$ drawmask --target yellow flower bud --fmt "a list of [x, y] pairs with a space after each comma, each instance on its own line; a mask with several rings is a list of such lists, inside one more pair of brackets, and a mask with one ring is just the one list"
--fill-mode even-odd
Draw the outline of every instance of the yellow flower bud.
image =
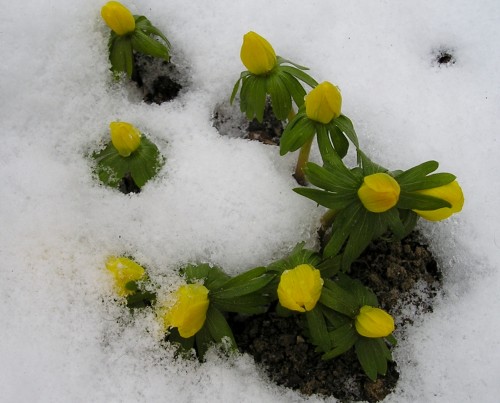
[[281, 276], [277, 291], [280, 304], [284, 307], [296, 311], [303, 312], [312, 310], [315, 306], [320, 297], [324, 281], [320, 275], [320, 271], [308, 264], [301, 264], [293, 269], [284, 271]]
[[134, 17], [130, 11], [124, 6], [120, 3], [116, 1], [110, 1], [104, 5], [101, 10], [101, 15], [103, 19], [110, 29], [112, 29], [117, 35], [122, 36], [132, 32], [135, 30], [135, 21]]
[[139, 130], [130, 123], [122, 122], [110, 122], [110, 130], [111, 138], [113, 145], [117, 150], [122, 157], [127, 157], [139, 147], [141, 140], [141, 134]]
[[385, 311], [381, 309], [365, 305], [366, 306], [361, 307], [360, 311], [355, 320], [355, 326], [358, 333], [362, 336], [372, 338], [376, 338], [385, 337], [389, 335], [393, 332], [395, 327], [393, 318]]
[[413, 210], [418, 214], [425, 219], [431, 221], [439, 221], [448, 218], [453, 214], [461, 211], [464, 204], [464, 196], [462, 190], [457, 181], [454, 181], [448, 184], [438, 187], [414, 192], [421, 194], [431, 196], [445, 200], [451, 204], [451, 208], [446, 207], [434, 210]]
[[379, 213], [387, 211], [396, 205], [399, 199], [400, 191], [400, 187], [397, 181], [389, 175], [385, 173], [377, 173], [364, 177], [364, 182], [358, 190], [358, 196], [366, 209], [372, 212]]
[[307, 94], [305, 98], [305, 102], [306, 114], [309, 119], [325, 124], [329, 123], [331, 120], [340, 116], [341, 112], [342, 97], [338, 88], [329, 82], [326, 81], [318, 85]]
[[164, 325], [166, 329], [173, 327], [177, 328], [181, 337], [188, 338], [196, 334], [203, 326], [206, 319], [206, 315], [209, 305], [208, 295], [209, 291], [206, 287], [200, 284], [189, 284], [180, 286], [176, 293], [176, 300], [173, 306], [169, 308], [163, 316]]
[[277, 65], [277, 60], [275, 52], [272, 46], [266, 39], [254, 32], [251, 31], [244, 35], [240, 55], [241, 60], [245, 66], [252, 74], [259, 75], [264, 75], [273, 69]]
[[126, 289], [126, 284], [132, 281], [137, 281], [142, 279], [146, 273], [144, 268], [135, 262], [127, 258], [121, 257], [115, 257], [113, 256], [108, 258], [106, 264], [106, 268], [110, 271], [114, 278], [115, 282], [115, 289], [118, 295], [125, 296], [135, 293], [134, 291]]

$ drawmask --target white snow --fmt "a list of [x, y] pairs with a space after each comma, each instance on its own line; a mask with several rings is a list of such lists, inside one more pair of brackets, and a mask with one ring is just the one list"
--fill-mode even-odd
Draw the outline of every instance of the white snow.
[[[205, 364], [181, 361], [159, 342], [157, 324], [151, 314], [131, 316], [113, 302], [110, 280], [103, 269], [106, 256], [129, 253], [150, 268], [151, 276], [167, 289], [178, 280], [175, 270], [184, 263], [207, 260], [234, 274], [281, 257], [302, 239], [312, 246], [321, 208], [292, 192], [295, 156], [280, 157], [273, 147], [219, 135], [209, 119], [217, 104], [226, 102], [242, 67], [239, 57], [242, 35], [252, 29], [270, 40], [279, 55], [310, 67], [313, 77], [335, 83], [343, 90], [343, 111], [354, 121], [362, 145], [372, 157], [392, 169], [404, 169], [433, 158], [441, 162], [441, 170], [457, 174], [467, 200], [462, 213], [443, 223], [422, 225], [444, 270], [444, 294], [437, 302], [434, 313], [420, 317], [394, 352], [402, 378], [387, 402], [496, 402], [500, 395], [500, 314], [500, 211], [499, 150], [498, 137], [500, 97], [500, 3], [495, 0], [472, 2], [463, 0], [375, 1], [292, 0], [239, 2], [228, 0], [195, 1], [169, 0], [123, 1], [134, 13], [148, 16], [172, 41], [174, 56], [191, 82], [177, 99], [159, 106], [143, 104], [131, 87], [113, 83], [107, 68], [107, 29], [100, 17], [101, 0], [2, 1], [0, 36], [2, 50], [0, 128], [1, 195], [0, 200], [0, 388], [4, 402], [109, 402], [200, 401], [283, 402], [308, 400], [298, 394], [271, 384], [248, 355], [227, 360], [212, 353]], [[109, 121], [120, 119], [135, 124], [156, 142], [167, 161], [158, 178], [147, 184], [140, 194], [128, 196], [100, 186], [92, 178], [87, 154], [106, 138]], [[450, 50], [457, 60], [453, 66], [439, 66], [433, 60], [440, 49]]]

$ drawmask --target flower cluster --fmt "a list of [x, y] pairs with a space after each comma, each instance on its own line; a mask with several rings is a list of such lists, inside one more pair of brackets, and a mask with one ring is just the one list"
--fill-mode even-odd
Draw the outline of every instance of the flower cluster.
[[[229, 351], [237, 350], [236, 341], [226, 319], [228, 312], [254, 316], [274, 308], [279, 315], [300, 315], [308, 340], [325, 359], [332, 359], [353, 348], [366, 375], [373, 380], [387, 372], [387, 364], [392, 358], [389, 346], [395, 345], [393, 316], [379, 306], [376, 295], [360, 282], [349, 277], [349, 268], [371, 241], [385, 234], [395, 239], [402, 238], [412, 231], [420, 217], [430, 221], [444, 220], [463, 208], [464, 196], [455, 176], [449, 173], [434, 173], [440, 165], [435, 161], [428, 161], [406, 170], [389, 170], [370, 160], [362, 150], [351, 120], [342, 113], [342, 98], [339, 88], [328, 81], [318, 82], [305, 72], [305, 68], [276, 55], [272, 46], [265, 38], [252, 31], [244, 35], [240, 56], [245, 68], [233, 88], [231, 102], [239, 95], [240, 110], [249, 118], [262, 121], [265, 105], [269, 100], [276, 118], [287, 122], [280, 143], [280, 155], [300, 149], [295, 176], [301, 187], [293, 190], [328, 209], [321, 222], [323, 233], [330, 229], [330, 238], [321, 251], [306, 250], [302, 242], [287, 256], [264, 267], [256, 267], [231, 278], [220, 268], [205, 263], [188, 265], [180, 269], [181, 285], [164, 296], [149, 277], [146, 269], [129, 257], [109, 257], [105, 264], [113, 283], [117, 300], [124, 301], [130, 309], [147, 308], [154, 311], [167, 340], [183, 351], [195, 350], [201, 360], [212, 344], [224, 344]], [[103, 183], [116, 187], [124, 177], [130, 177], [140, 188], [155, 175], [163, 162], [158, 150], [139, 129], [129, 122], [110, 122], [110, 140], [104, 149], [94, 154], [96, 174]], [[120, 3], [111, 0], [101, 10], [102, 17], [111, 30], [109, 49], [112, 70], [131, 76], [134, 70], [134, 51], [169, 60], [169, 44], [164, 35], [143, 16], [135, 16]], [[323, 161], [322, 166], [307, 161], [314, 137]], [[357, 159], [355, 166], [349, 167], [342, 161], [353, 144]], [[303, 83], [311, 88], [307, 93]], [[162, 43], [151, 36], [162, 38]]]

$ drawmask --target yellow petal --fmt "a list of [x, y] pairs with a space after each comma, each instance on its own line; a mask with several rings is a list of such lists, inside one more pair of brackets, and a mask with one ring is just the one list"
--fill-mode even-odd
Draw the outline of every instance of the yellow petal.
[[196, 334], [204, 325], [209, 304], [208, 294], [209, 290], [201, 284], [190, 284], [179, 287], [176, 293], [176, 300], [173, 306], [169, 308], [163, 318], [164, 322], [165, 328], [176, 327], [181, 337], [188, 338]]
[[266, 39], [254, 32], [251, 31], [244, 35], [240, 55], [242, 62], [251, 73], [257, 75], [262, 75], [269, 72], [276, 66], [277, 60], [275, 52], [272, 46]]
[[358, 196], [366, 209], [372, 212], [379, 213], [387, 211], [396, 205], [399, 199], [400, 191], [400, 187], [397, 181], [389, 175], [385, 173], [376, 173], [365, 177], [362, 185], [358, 190]]
[[125, 35], [134, 31], [135, 29], [135, 20], [131, 12], [124, 6], [120, 3], [115, 1], [110, 1], [103, 6], [101, 10], [101, 15], [103, 19], [110, 29], [112, 29], [116, 34], [120, 36]]
[[141, 134], [139, 130], [130, 123], [122, 122], [110, 122], [110, 130], [111, 138], [113, 145], [117, 150], [122, 157], [127, 157], [139, 147], [141, 140]]
[[309, 119], [325, 124], [329, 123], [333, 119], [338, 117], [341, 113], [342, 98], [339, 89], [329, 82], [325, 81], [317, 86], [306, 95], [305, 100], [306, 114]]
[[144, 268], [128, 258], [122, 257], [115, 257], [113, 256], [108, 258], [106, 264], [106, 268], [110, 271], [114, 278], [115, 282], [115, 288], [118, 295], [122, 296], [126, 296], [134, 293], [134, 291], [126, 289], [126, 284], [132, 281], [137, 281], [142, 279], [146, 273]]
[[454, 181], [446, 185], [430, 189], [427, 189], [415, 192], [421, 194], [431, 196], [445, 200], [451, 204], [451, 208], [446, 207], [434, 210], [413, 210], [423, 218], [430, 221], [439, 221], [448, 218], [453, 214], [461, 211], [464, 204], [464, 196], [462, 190], [457, 181]]
[[307, 264], [301, 264], [293, 269], [284, 271], [281, 276], [277, 291], [280, 304], [284, 307], [291, 310], [302, 312], [309, 311], [313, 309], [320, 297], [323, 285], [323, 279], [321, 278], [320, 271], [316, 269], [312, 266]]
[[365, 305], [361, 308], [359, 313], [355, 320], [355, 326], [358, 333], [362, 336], [372, 338], [386, 337], [394, 331], [394, 318], [385, 311], [381, 309]]

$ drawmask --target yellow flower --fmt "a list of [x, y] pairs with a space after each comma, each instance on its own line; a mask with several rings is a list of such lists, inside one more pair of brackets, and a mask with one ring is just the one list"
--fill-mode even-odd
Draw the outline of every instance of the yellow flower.
[[108, 27], [112, 29], [117, 35], [122, 36], [132, 32], [135, 30], [135, 21], [134, 17], [130, 11], [124, 6], [120, 3], [116, 1], [110, 1], [104, 5], [101, 10], [101, 15]]
[[385, 173], [377, 173], [364, 177], [364, 182], [358, 190], [358, 196], [366, 209], [372, 212], [379, 213], [387, 211], [396, 205], [399, 199], [400, 191], [400, 187], [397, 181], [389, 175]]
[[464, 196], [462, 190], [457, 181], [454, 181], [446, 185], [430, 189], [427, 189], [415, 192], [421, 194], [431, 196], [445, 200], [451, 204], [451, 208], [446, 207], [434, 210], [413, 210], [426, 220], [435, 221], [439, 221], [448, 218], [453, 214], [461, 211], [464, 204]]
[[106, 267], [113, 275], [115, 282], [115, 288], [118, 295], [122, 296], [126, 296], [134, 293], [134, 291], [126, 289], [126, 284], [132, 281], [137, 281], [142, 279], [146, 273], [144, 268], [128, 258], [111, 256], [108, 259], [106, 263]]
[[254, 32], [251, 31], [244, 35], [240, 55], [241, 60], [247, 69], [254, 75], [264, 75], [273, 69], [277, 65], [277, 60], [275, 52], [272, 46], [266, 39]]
[[139, 147], [141, 140], [141, 134], [139, 130], [135, 127], [129, 123], [123, 122], [110, 122], [110, 128], [111, 138], [113, 145], [117, 150], [122, 157], [127, 157]]
[[365, 305], [366, 306], [361, 307], [360, 311], [355, 320], [355, 326], [358, 333], [362, 336], [372, 338], [386, 337], [394, 331], [394, 318], [385, 311], [381, 309]]
[[306, 115], [310, 119], [325, 124], [329, 123], [331, 120], [340, 116], [341, 112], [342, 97], [338, 88], [329, 82], [325, 81], [317, 86], [306, 95], [305, 100]]
[[180, 286], [176, 293], [176, 300], [173, 306], [169, 308], [163, 316], [165, 328], [176, 327], [181, 337], [188, 338], [196, 334], [203, 326], [206, 319], [206, 315], [209, 305], [208, 295], [209, 291], [206, 287], [200, 284], [189, 284]]
[[315, 306], [320, 297], [323, 285], [323, 280], [320, 275], [320, 271], [308, 264], [301, 264], [293, 269], [284, 271], [281, 276], [277, 291], [280, 304], [284, 307], [296, 311], [303, 312], [312, 310]]

